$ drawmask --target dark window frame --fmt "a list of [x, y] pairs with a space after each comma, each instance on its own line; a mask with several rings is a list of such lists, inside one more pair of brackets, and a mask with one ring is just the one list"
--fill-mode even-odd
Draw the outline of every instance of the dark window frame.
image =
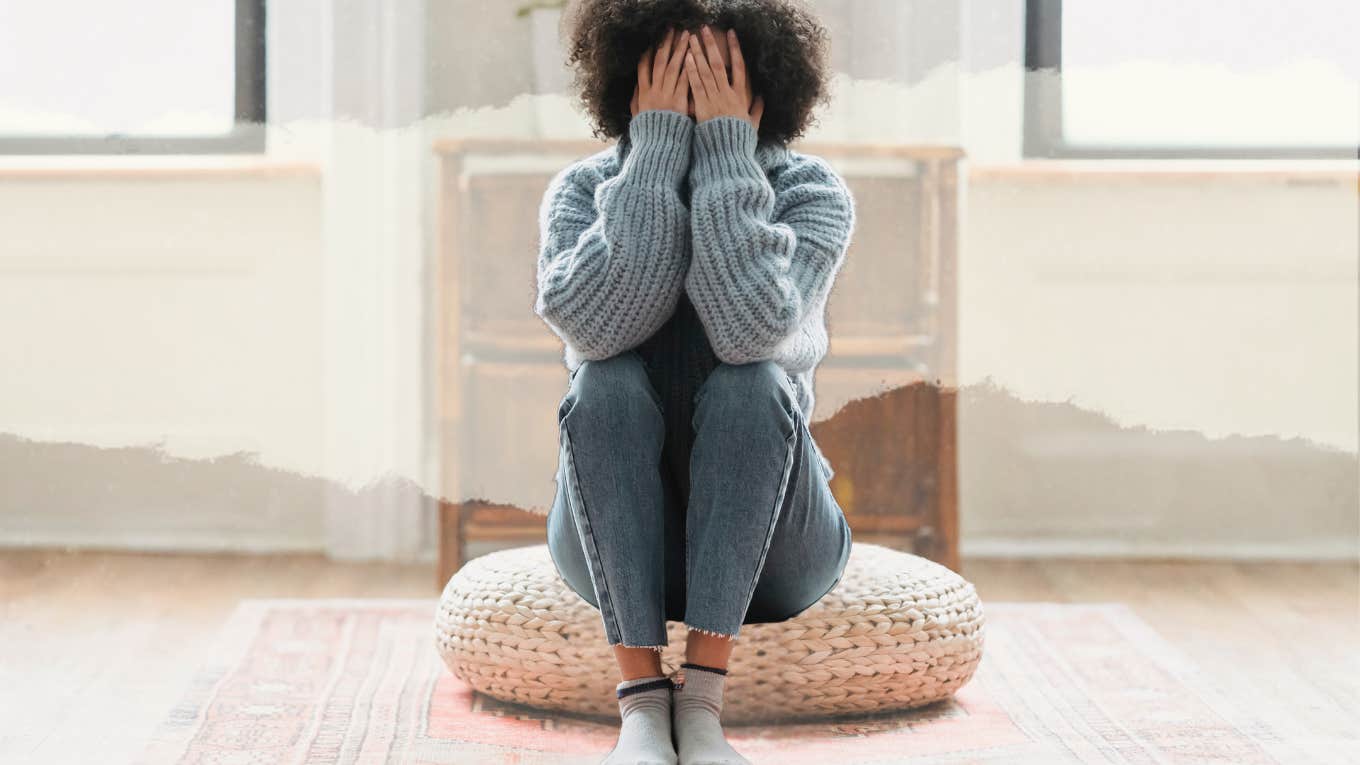
[[208, 136], [111, 134], [103, 136], [60, 136], [12, 134], [0, 135], [0, 154], [17, 155], [84, 154], [115, 155], [222, 154], [262, 153], [265, 149], [265, 132], [267, 117], [266, 64], [266, 0], [235, 0], [235, 116], [232, 129], [226, 133]]
[[[1027, 0], [1025, 15], [1025, 64], [1023, 157], [1028, 158], [1160, 159], [1356, 159], [1360, 154], [1360, 146], [1319, 147], [1311, 146], [1159, 146], [1071, 144], [1063, 135], [1062, 44], [1062, 0]], [[1055, 76], [1036, 76], [1040, 70], [1051, 70]]]

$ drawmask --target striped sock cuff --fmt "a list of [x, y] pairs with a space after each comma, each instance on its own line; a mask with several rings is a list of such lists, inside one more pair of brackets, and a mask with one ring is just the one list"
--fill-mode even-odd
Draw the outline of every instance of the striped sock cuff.
[[696, 669], [716, 673], [722, 675], [727, 675], [728, 670], [724, 668], [713, 667], [690, 662], [684, 662], [681, 664], [681, 668]]
[[672, 678], [667, 677], [663, 677], [658, 679], [632, 685], [616, 689], [617, 698], [621, 699], [631, 694], [662, 688], [673, 688]]

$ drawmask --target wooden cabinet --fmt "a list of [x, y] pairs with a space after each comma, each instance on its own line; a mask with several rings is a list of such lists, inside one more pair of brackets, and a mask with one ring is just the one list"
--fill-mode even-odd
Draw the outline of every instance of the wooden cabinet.
[[[854, 146], [794, 142], [792, 149], [824, 157], [843, 175], [856, 199], [857, 224], [850, 250], [827, 306], [831, 349], [817, 372], [813, 434], [837, 470], [832, 485], [858, 539], [877, 541], [920, 553], [957, 569], [957, 499], [955, 457], [956, 271], [959, 149], [933, 146]], [[441, 141], [435, 145], [439, 174], [435, 374], [442, 483], [439, 584], [464, 562], [469, 542], [545, 540], [544, 517], [518, 509], [532, 505], [544, 510], [552, 504], [558, 445], [556, 407], [568, 385], [560, 341], [532, 311], [536, 292], [537, 215], [547, 183], [562, 166], [608, 145], [597, 141], [502, 140], [479, 138]]]

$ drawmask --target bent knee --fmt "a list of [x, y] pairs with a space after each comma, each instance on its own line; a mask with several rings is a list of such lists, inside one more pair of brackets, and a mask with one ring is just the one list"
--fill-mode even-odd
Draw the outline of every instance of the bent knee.
[[781, 400], [786, 406], [796, 404], [796, 397], [788, 373], [771, 359], [741, 364], [721, 363], [715, 367], [701, 385], [695, 396], [696, 405], [700, 400], [721, 401], [745, 408], [754, 402], [762, 400]]
[[583, 361], [572, 376], [570, 388], [559, 409], [559, 421], [565, 420], [568, 415], [590, 413], [592, 419], [618, 425], [617, 420], [645, 416], [649, 413], [659, 411], [661, 404], [660, 397], [650, 381], [646, 365], [635, 351], [631, 349], [607, 358]]

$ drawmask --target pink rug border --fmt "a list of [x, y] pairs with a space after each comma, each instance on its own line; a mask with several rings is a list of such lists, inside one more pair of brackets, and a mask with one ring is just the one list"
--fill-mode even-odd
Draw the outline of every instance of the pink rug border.
[[[334, 598], [270, 598], [241, 600], [221, 625], [203, 664], [196, 669], [181, 698], [157, 727], [138, 763], [175, 762], [203, 721], [200, 714], [230, 671], [245, 658], [263, 617], [272, 609], [310, 610], [411, 608], [428, 610], [431, 619], [430, 652], [435, 650], [433, 624], [438, 598], [394, 599]], [[1197, 664], [1153, 628], [1126, 602], [997, 601], [983, 604], [984, 613], [990, 618], [1009, 612], [1031, 612], [1046, 609], [1101, 611], [1122, 633], [1139, 645], [1143, 654], [1177, 676], [1180, 684], [1226, 721], [1246, 733], [1286, 763], [1315, 763], [1342, 762], [1327, 756], [1335, 753], [1334, 742], [1320, 742], [1317, 751], [1305, 752], [1298, 741], [1281, 741], [1266, 723], [1241, 706]]]

